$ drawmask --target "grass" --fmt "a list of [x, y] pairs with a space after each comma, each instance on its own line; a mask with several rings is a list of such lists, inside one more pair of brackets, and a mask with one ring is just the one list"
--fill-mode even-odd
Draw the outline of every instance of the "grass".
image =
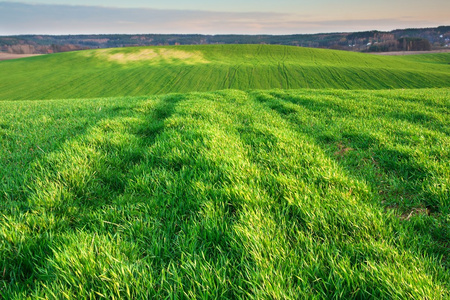
[[450, 55], [447, 53], [432, 53], [428, 54], [408, 55], [402, 56], [403, 59], [407, 61], [424, 62], [425, 62], [448, 65], [450, 64]]
[[[124, 299], [147, 298], [222, 298], [328, 299], [332, 298], [383, 299], [444, 299], [450, 297], [450, 211], [450, 101], [450, 89], [434, 89], [381, 91], [309, 90], [225, 91], [158, 96], [42, 101], [0, 101], [0, 179], [0, 299], [39, 298], [48, 299], [93, 298]], [[24, 60], [16, 64], [34, 63], [78, 55], [74, 53], [39, 59]], [[213, 60], [205, 53], [204, 60]], [[401, 60], [391, 59], [393, 65]]]
[[308, 88], [317, 89], [329, 88], [338, 89], [384, 89], [450, 87], [450, 53], [438, 54], [432, 56], [396, 57], [386, 57], [367, 54], [284, 46], [254, 45], [204, 45], [202, 46], [144, 47], [92, 50], [35, 57], [18, 60], [0, 62], [0, 100], [26, 100], [134, 96], [174, 93], [199, 92], [213, 91], [223, 89], [271, 89], [275, 88], [288, 89]]

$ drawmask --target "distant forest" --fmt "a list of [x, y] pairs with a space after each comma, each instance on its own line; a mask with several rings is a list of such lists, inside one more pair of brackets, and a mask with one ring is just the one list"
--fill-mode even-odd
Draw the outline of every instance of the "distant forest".
[[388, 32], [378, 31], [371, 31], [347, 33], [300, 34], [292, 35], [210, 35], [188, 34], [150, 34], [128, 35], [121, 34], [107, 35], [34, 35], [0, 36], [0, 52], [20, 54], [40, 54], [89, 49], [134, 46], [167, 45], [227, 44], [272, 44], [331, 49], [366, 52], [413, 51], [422, 51], [442, 49], [450, 49], [450, 26], [441, 26], [433, 28], [401, 29]]

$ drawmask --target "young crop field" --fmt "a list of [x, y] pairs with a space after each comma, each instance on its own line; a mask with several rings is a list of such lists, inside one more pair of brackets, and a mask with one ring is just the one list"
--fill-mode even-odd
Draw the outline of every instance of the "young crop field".
[[0, 62], [0, 100], [26, 100], [134, 96], [174, 93], [201, 92], [225, 89], [294, 89], [305, 88], [320, 89], [324, 88], [343, 89], [385, 89], [450, 87], [450, 53], [404, 57], [389, 57], [339, 51], [283, 46], [253, 45], [205, 45], [199, 46], [155, 47], [139, 47], [83, 51], [42, 56], [25, 59]]
[[[0, 63], [2, 98], [11, 100], [24, 98], [41, 99], [72, 96], [75, 100], [0, 101], [0, 299], [138, 299], [161, 298], [343, 299], [446, 299], [450, 298], [450, 95], [448, 66], [433, 59], [376, 57], [318, 50], [276, 47], [272, 54], [265, 48], [245, 46], [241, 49], [266, 51], [261, 62], [257, 56], [245, 59], [228, 49], [236, 57], [227, 57], [215, 48], [192, 47], [196, 52], [150, 50], [145, 53], [122, 49], [117, 52], [79, 52]], [[347, 82], [355, 87], [376, 88], [427, 85], [445, 88], [392, 90], [268, 89], [282, 82], [288, 87], [297, 87], [312, 74], [315, 87], [336, 87]], [[104, 98], [115, 93], [120, 95], [224, 87], [253, 87], [261, 83], [263, 90], [226, 90], [213, 92]], [[164, 85], [160, 74], [180, 74]], [[300, 68], [293, 52], [306, 57]], [[153, 56], [158, 61], [139, 61], [141, 56]], [[281, 57], [287, 58], [279, 68], [272, 63]], [[95, 95], [106, 96], [98, 99], [79, 99]], [[6, 76], [5, 66], [16, 68]], [[159, 66], [169, 59], [174, 66]], [[341, 74], [341, 79], [332, 79], [331, 74]], [[316, 61], [310, 57], [323, 53]]]

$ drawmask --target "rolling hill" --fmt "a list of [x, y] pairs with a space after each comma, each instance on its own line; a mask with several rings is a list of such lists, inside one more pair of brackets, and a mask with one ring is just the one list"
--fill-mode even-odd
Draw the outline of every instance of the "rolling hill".
[[[443, 63], [439, 64], [432, 60], [396, 57], [382, 57], [373, 55], [340, 51], [281, 46], [257, 45], [210, 45], [204, 46], [150, 47], [107, 49], [62, 53], [19, 60], [0, 62], [0, 100], [50, 99], [131, 96], [136, 96], [157, 94], [212, 91], [223, 89], [238, 89], [242, 90], [279, 88], [286, 89], [308, 88], [361, 89], [378, 89], [444, 87], [450, 86], [450, 65]], [[447, 63], [450, 58], [450, 53], [434, 56]]]
[[450, 93], [448, 54], [388, 57], [333, 51], [276, 46], [243, 46], [155, 47], [85, 51], [0, 62], [0, 140], [0, 299], [150, 299], [154, 298], [313, 299], [448, 299], [450, 295]]

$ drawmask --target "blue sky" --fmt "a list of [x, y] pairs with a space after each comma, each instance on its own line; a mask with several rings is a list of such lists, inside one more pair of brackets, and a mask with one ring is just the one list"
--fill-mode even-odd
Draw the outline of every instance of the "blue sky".
[[300, 1], [296, 0], [239, 0], [217, 1], [195, 0], [188, 1], [174, 0], [155, 1], [133, 0], [123, 1], [113, 0], [109, 1], [87, 0], [72, 1], [68, 0], [22, 0], [18, 1], [0, 1], [0, 35], [27, 34], [44, 34], [151, 33], [254, 34], [284, 34], [376, 30], [387, 30], [411, 27], [430, 27], [442, 25], [450, 25], [450, 0], [430, 0], [426, 1], [408, 0], [383, 0], [371, 1], [343, 0], [339, 1], [331, 0]]

